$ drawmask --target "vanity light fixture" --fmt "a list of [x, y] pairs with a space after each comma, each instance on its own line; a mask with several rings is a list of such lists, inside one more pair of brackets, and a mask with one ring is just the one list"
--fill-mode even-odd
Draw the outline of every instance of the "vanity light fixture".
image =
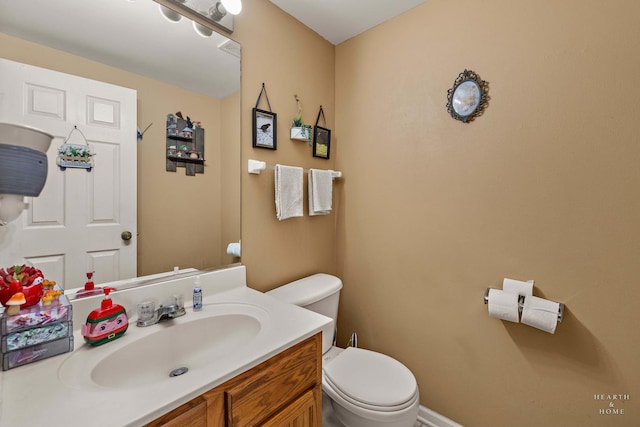
[[210, 18], [215, 21], [218, 22], [223, 18], [226, 16], [227, 12], [221, 1], [217, 1], [215, 5], [210, 8], [208, 13], [209, 13]]
[[[202, 36], [202, 37], [206, 38], [210, 37], [213, 33], [213, 30], [199, 23], [194, 20], [195, 21], [192, 21], [194, 29], [198, 35]], [[206, 15], [206, 12], [202, 11], [201, 14]]]
[[182, 19], [182, 15], [175, 11], [160, 4], [159, 5], [160, 13], [168, 22], [172, 23], [176, 23], [178, 22]]
[[[205, 38], [210, 37], [213, 33], [213, 27], [220, 28], [230, 33], [233, 33], [233, 16], [239, 13], [242, 9], [241, 0], [166, 0], [171, 4], [166, 6], [158, 0], [154, 0], [159, 3], [159, 10], [164, 19], [171, 23], [177, 23], [181, 21], [183, 16], [179, 11], [183, 11], [187, 13], [194, 13], [205, 19], [206, 23], [193, 21], [193, 27], [197, 34]], [[212, 26], [207, 25], [207, 23], [212, 24]]]
[[222, 5], [230, 14], [235, 15], [239, 14], [240, 13], [242, 9], [242, 5], [241, 0], [221, 0]]

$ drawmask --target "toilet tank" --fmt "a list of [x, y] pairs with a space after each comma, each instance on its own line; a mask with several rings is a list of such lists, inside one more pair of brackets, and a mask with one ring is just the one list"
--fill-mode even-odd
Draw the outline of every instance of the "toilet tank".
[[306, 277], [284, 285], [267, 292], [267, 294], [272, 296], [282, 301], [302, 307], [326, 316], [332, 319], [333, 323], [323, 330], [323, 354], [331, 348], [334, 340], [334, 331], [337, 320], [339, 300], [339, 295], [343, 285], [340, 279], [331, 275], [321, 273]]

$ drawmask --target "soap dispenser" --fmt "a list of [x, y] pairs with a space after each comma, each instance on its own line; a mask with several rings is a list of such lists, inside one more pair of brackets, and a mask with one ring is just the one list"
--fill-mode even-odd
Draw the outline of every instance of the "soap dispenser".
[[125, 308], [121, 305], [113, 303], [108, 294], [115, 288], [105, 287], [103, 289], [105, 296], [101, 303], [101, 307], [94, 310], [88, 315], [86, 323], [82, 327], [81, 332], [86, 342], [91, 345], [100, 345], [121, 337], [126, 331], [128, 327], [128, 319]]
[[[101, 294], [103, 293], [103, 287], [96, 287], [92, 279], [94, 272], [86, 272], [87, 282], [85, 283], [84, 288], [76, 292], [76, 298], [84, 297], [89, 296]], [[115, 288], [110, 289], [115, 291]]]

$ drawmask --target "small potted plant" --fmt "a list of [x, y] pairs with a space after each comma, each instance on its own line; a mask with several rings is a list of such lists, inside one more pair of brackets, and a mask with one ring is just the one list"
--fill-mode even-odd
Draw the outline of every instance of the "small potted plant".
[[67, 167], [72, 168], [83, 168], [91, 171], [93, 166], [92, 159], [93, 154], [88, 146], [72, 144], [63, 144], [58, 150], [58, 154], [57, 163], [61, 170], [65, 170]]
[[312, 127], [309, 125], [305, 125], [302, 120], [302, 109], [300, 101], [297, 95], [294, 95], [297, 103], [298, 108], [297, 113], [293, 120], [291, 129], [290, 138], [294, 140], [298, 140], [310, 142], [311, 140], [311, 133]]
[[73, 162], [71, 161], [87, 163], [90, 162], [91, 153], [89, 147], [80, 145], [66, 144], [58, 151], [62, 156], [63, 160]]

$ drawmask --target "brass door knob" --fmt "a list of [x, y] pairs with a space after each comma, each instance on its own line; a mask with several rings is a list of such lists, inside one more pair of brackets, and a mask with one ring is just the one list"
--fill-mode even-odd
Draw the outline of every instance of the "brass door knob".
[[123, 231], [121, 234], [121, 236], [122, 240], [129, 241], [132, 237], [132, 233], [129, 231]]

